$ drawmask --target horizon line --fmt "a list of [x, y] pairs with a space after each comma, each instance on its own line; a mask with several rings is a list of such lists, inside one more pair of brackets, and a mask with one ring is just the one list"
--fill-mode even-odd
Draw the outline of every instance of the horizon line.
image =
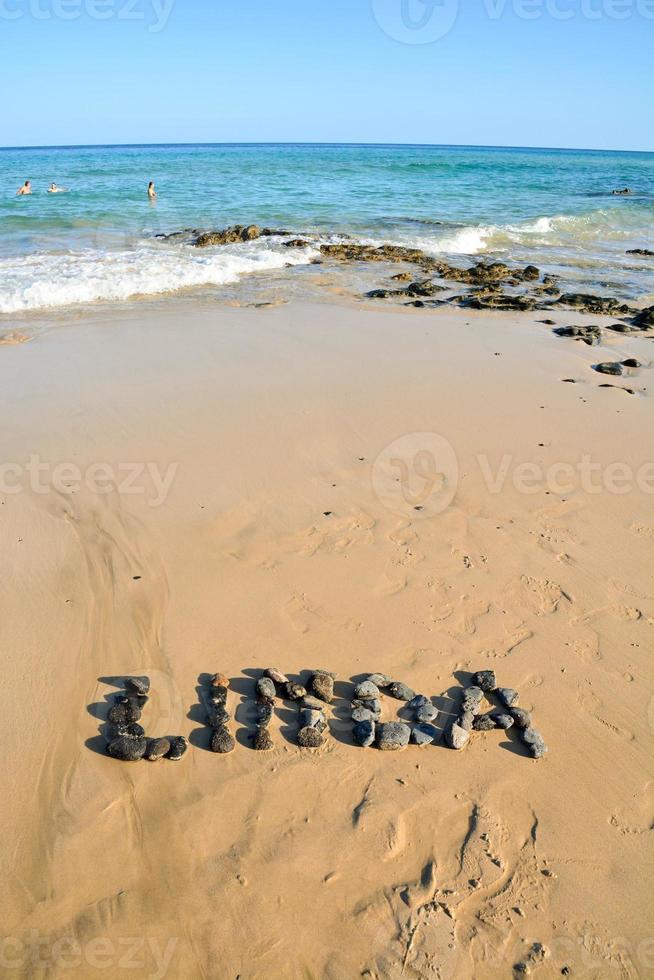
[[621, 149], [605, 147], [579, 147], [499, 144], [386, 142], [382, 141], [364, 142], [344, 141], [269, 141], [226, 141], [220, 142], [204, 141], [124, 143], [91, 143], [8, 145], [0, 145], [0, 151], [99, 149], [183, 147], [236, 147], [240, 146], [281, 147], [297, 146], [316, 147], [394, 147], [448, 149], [548, 150], [550, 151], [586, 152], [639, 153], [654, 155], [654, 150], [634, 149]]

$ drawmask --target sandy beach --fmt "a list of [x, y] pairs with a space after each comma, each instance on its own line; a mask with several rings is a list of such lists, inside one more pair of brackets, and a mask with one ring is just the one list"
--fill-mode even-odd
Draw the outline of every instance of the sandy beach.
[[[654, 632], [653, 336], [604, 332], [599, 347], [555, 335], [543, 312], [503, 313], [295, 303], [262, 310], [172, 302], [81, 314], [46, 329], [15, 326], [0, 346], [0, 396], [5, 420], [0, 518], [0, 631], [5, 691], [3, 741], [7, 786], [2, 803], [3, 977], [142, 977], [295, 980], [511, 979], [518, 964], [537, 977], [640, 978], [654, 975], [653, 907], [648, 878], [653, 820], [651, 651]], [[462, 688], [479, 669], [494, 669], [500, 685], [517, 689], [550, 751], [535, 762], [512, 732], [475, 733], [462, 753], [436, 743], [391, 754], [353, 745], [349, 708], [354, 684], [371, 672], [385, 672], [434, 700], [442, 733], [456, 716]], [[251, 751], [253, 687], [271, 665], [301, 680], [317, 667], [337, 674], [328, 740], [318, 751], [297, 747], [297, 708], [279, 700], [271, 728], [273, 751]], [[141, 721], [149, 735], [185, 735], [191, 746], [181, 761], [123, 763], [107, 757], [101, 723], [125, 676], [147, 674], [153, 687]], [[236, 750], [224, 758], [210, 752], [198, 687], [217, 670], [229, 676]], [[448, 472], [421, 472], [417, 453], [449, 445]], [[593, 364], [637, 359], [625, 378], [599, 375]], [[608, 326], [613, 320], [566, 312], [553, 314], [554, 322]], [[403, 703], [385, 697], [383, 720], [403, 718]]]

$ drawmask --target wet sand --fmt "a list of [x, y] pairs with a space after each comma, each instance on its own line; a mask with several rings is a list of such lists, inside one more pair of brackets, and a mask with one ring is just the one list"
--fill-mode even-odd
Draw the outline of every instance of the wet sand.
[[[2, 730], [8, 790], [2, 799], [2, 975], [31, 977], [310, 978], [510, 978], [521, 961], [538, 977], [647, 977], [654, 968], [653, 913], [648, 877], [653, 819], [651, 652], [654, 633], [653, 400], [652, 340], [606, 333], [599, 348], [554, 336], [542, 314], [422, 313], [293, 304], [269, 309], [145, 310], [83, 317], [0, 347], [0, 387], [4, 424], [0, 594], [4, 695]], [[388, 673], [435, 700], [441, 730], [454, 718], [462, 684], [481, 668], [495, 669], [500, 685], [517, 688], [550, 749], [544, 760], [532, 761], [512, 732], [478, 733], [460, 754], [440, 744], [391, 754], [353, 746], [348, 713], [353, 681], [374, 670]], [[297, 710], [280, 702], [272, 728], [274, 751], [260, 754], [250, 749], [254, 679], [273, 664], [295, 678], [318, 666], [338, 673], [329, 742], [317, 752], [296, 747]], [[182, 761], [127, 764], [107, 758], [99, 730], [121, 677], [148, 673], [153, 691], [141, 721], [149, 735], [185, 734], [192, 744]], [[228, 673], [237, 749], [228, 757], [212, 755], [198, 702], [198, 679], [217, 670]], [[416, 455], [436, 437], [451, 445], [459, 472], [422, 469]], [[627, 378], [600, 377], [591, 365], [632, 357], [644, 364]], [[612, 322], [561, 312], [560, 324]], [[385, 698], [384, 719], [402, 715], [402, 704]]]

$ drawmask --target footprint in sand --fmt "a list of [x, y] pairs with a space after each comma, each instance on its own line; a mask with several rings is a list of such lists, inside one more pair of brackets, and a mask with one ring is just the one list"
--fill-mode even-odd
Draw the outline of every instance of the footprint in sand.
[[283, 605], [283, 612], [290, 622], [294, 630], [301, 634], [305, 634], [314, 628], [321, 626], [325, 620], [325, 616], [316, 608], [313, 607], [305, 594], [301, 593], [296, 593]]
[[631, 804], [615, 811], [610, 818], [610, 824], [624, 835], [637, 836], [646, 834], [654, 830], [654, 783], [650, 782], [646, 785]]
[[509, 587], [507, 597], [516, 604], [526, 609], [532, 614], [538, 616], [551, 615], [556, 611], [562, 599], [568, 598], [559, 585], [547, 579], [541, 579], [526, 575], [522, 575], [519, 579], [513, 582]]
[[631, 525], [630, 529], [634, 534], [650, 539], [654, 540], [654, 528], [641, 524], [636, 523], [636, 524]]
[[628, 741], [634, 741], [635, 737], [633, 733], [621, 726], [613, 723], [604, 717], [604, 707], [603, 702], [592, 692], [587, 690], [585, 691], [578, 691], [576, 700], [582, 710], [592, 717], [596, 721], [614, 734]]

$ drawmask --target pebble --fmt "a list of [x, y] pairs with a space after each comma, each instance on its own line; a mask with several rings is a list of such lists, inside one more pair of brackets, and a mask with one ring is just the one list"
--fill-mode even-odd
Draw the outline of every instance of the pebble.
[[147, 747], [147, 742], [144, 737], [134, 738], [124, 735], [113, 740], [108, 746], [108, 754], [121, 761], [132, 762], [141, 760], [145, 754]]
[[315, 672], [312, 677], [310, 686], [313, 693], [317, 698], [327, 703], [331, 703], [334, 695], [334, 679], [332, 675], [326, 672]]
[[144, 756], [148, 761], [157, 761], [165, 757], [170, 750], [171, 747], [170, 742], [167, 738], [158, 738], [148, 740], [146, 750]]
[[465, 689], [463, 694], [462, 711], [471, 711], [474, 715], [479, 712], [481, 703], [484, 699], [484, 692], [478, 687], [474, 686]]
[[454, 723], [448, 731], [447, 734], [447, 743], [452, 749], [461, 750], [467, 745], [470, 738], [470, 733], [459, 725], [458, 723]]
[[111, 707], [108, 713], [107, 720], [112, 724], [119, 725], [123, 725], [139, 721], [141, 717], [141, 712], [139, 708], [133, 705], [119, 704]]
[[416, 711], [420, 708], [424, 707], [431, 704], [430, 699], [423, 695], [416, 695], [407, 705], [409, 709]]
[[307, 696], [307, 692], [305, 688], [298, 683], [292, 682], [289, 681], [285, 686], [285, 691], [287, 699], [293, 701], [297, 701], [301, 700]]
[[212, 676], [211, 685], [215, 687], [225, 688], [229, 688], [230, 683], [229, 679], [223, 673], [218, 673]]
[[257, 722], [260, 727], [267, 727], [271, 721], [274, 713], [274, 709], [272, 705], [268, 703], [260, 703], [255, 705], [255, 709], [257, 718]]
[[380, 690], [372, 681], [368, 680], [357, 685], [354, 690], [354, 695], [355, 699], [363, 701], [379, 700], [380, 696]]
[[519, 695], [516, 690], [507, 688], [498, 688], [496, 691], [497, 696], [502, 703], [506, 708], [510, 708], [514, 706], [519, 699]]
[[514, 726], [514, 718], [509, 714], [498, 712], [492, 714], [492, 717], [498, 729], [507, 730]]
[[145, 677], [134, 677], [126, 678], [124, 684], [127, 691], [130, 691], [143, 696], [147, 695], [150, 689], [150, 678], [143, 676]]
[[510, 713], [514, 720], [516, 727], [520, 729], [528, 729], [531, 725], [531, 716], [529, 712], [521, 708], [512, 708]]
[[272, 738], [268, 729], [266, 728], [260, 728], [253, 737], [253, 748], [257, 751], [269, 751], [274, 747]]
[[261, 677], [257, 682], [256, 688], [257, 694], [266, 698], [274, 699], [276, 696], [276, 690], [274, 682], [268, 677]]
[[420, 723], [428, 723], [434, 721], [438, 715], [438, 710], [430, 703], [418, 709], [416, 713], [416, 720]]
[[460, 716], [457, 723], [462, 730], [469, 732], [473, 730], [475, 716], [473, 712], [469, 710], [465, 710]]
[[210, 747], [212, 752], [220, 754], [229, 754], [235, 749], [236, 741], [225, 726], [216, 728], [213, 732], [210, 743]]
[[231, 720], [231, 716], [221, 705], [216, 707], [212, 707], [207, 713], [207, 722], [209, 726], [214, 729], [219, 729], [226, 725]]
[[368, 700], [354, 699], [351, 704], [353, 710], [357, 708], [363, 708], [370, 711], [374, 714], [379, 716], [381, 713], [381, 699], [372, 699]]
[[399, 722], [378, 724], [376, 731], [376, 739], [377, 747], [382, 751], [397, 751], [405, 748], [409, 743], [411, 736], [411, 728], [407, 724]]
[[115, 697], [115, 703], [132, 707], [136, 707], [140, 709], [147, 703], [149, 697], [142, 695], [138, 695], [134, 693], [130, 693], [126, 694], [117, 694]]
[[353, 729], [353, 736], [356, 744], [364, 748], [373, 745], [375, 738], [375, 725], [370, 721], [363, 721], [356, 724]]
[[423, 745], [432, 744], [437, 740], [439, 733], [435, 727], [429, 724], [419, 724], [413, 728], [411, 735], [413, 743], [417, 745]]
[[297, 739], [298, 745], [303, 748], [318, 748], [324, 744], [324, 737], [315, 728], [309, 727], [304, 727], [299, 731]]
[[484, 692], [490, 692], [495, 690], [497, 682], [495, 672], [491, 670], [478, 671], [474, 676], [475, 685], [480, 688]]
[[302, 708], [312, 709], [320, 711], [323, 711], [325, 703], [319, 699], [311, 696], [312, 695], [305, 695], [302, 701]]
[[368, 708], [358, 707], [352, 711], [352, 722], [358, 723], [367, 721], [374, 722], [378, 719], [378, 715]]
[[401, 701], [409, 702], [415, 697], [415, 693], [405, 684], [401, 682], [393, 682], [387, 686], [388, 693], [394, 698]]
[[210, 688], [207, 694], [207, 699], [210, 704], [217, 706], [223, 706], [226, 704], [228, 692], [227, 688], [220, 686]]
[[372, 683], [377, 687], [383, 689], [389, 686], [392, 682], [392, 678], [387, 675], [379, 673], [374, 673], [368, 676], [367, 680]]
[[178, 736], [170, 740], [170, 750], [164, 758], [174, 761], [179, 761], [185, 754], [188, 748], [188, 743], [185, 737], [181, 736]]
[[322, 733], [327, 727], [327, 720], [325, 714], [322, 710], [304, 708], [300, 710], [300, 728], [313, 728]]
[[121, 737], [140, 738], [145, 736], [145, 731], [141, 725], [134, 723], [128, 724], [121, 724], [114, 726], [110, 726], [110, 732], [111, 736], [109, 741], [112, 741], [116, 738]]
[[267, 668], [264, 672], [265, 676], [272, 680], [276, 684], [282, 686], [289, 683], [289, 678], [281, 672], [278, 668], [273, 667], [271, 668]]
[[529, 749], [531, 754], [534, 759], [539, 759], [544, 756], [548, 749], [540, 733], [532, 727], [528, 727], [522, 731], [521, 736], [524, 743]]
[[476, 731], [490, 731], [496, 728], [495, 722], [492, 716], [488, 714], [483, 714], [475, 717], [473, 724], [473, 729]]

